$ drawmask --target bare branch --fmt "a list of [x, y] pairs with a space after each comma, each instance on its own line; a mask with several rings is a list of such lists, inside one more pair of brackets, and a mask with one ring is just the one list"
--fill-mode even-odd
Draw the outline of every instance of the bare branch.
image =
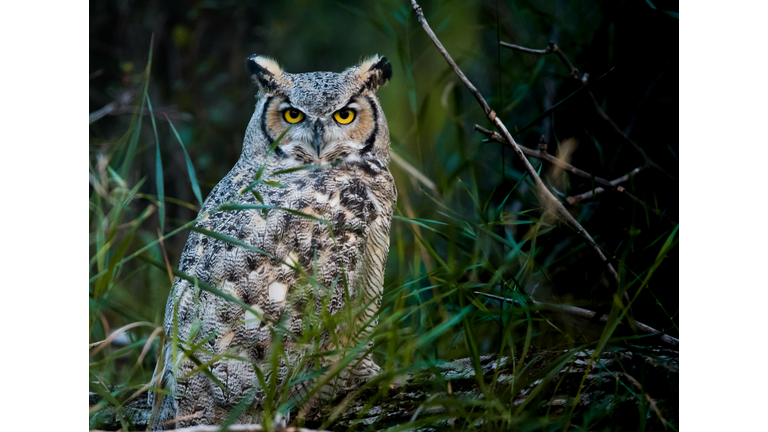
[[501, 41], [499, 44], [504, 47], [512, 49], [518, 51], [533, 54], [539, 54], [544, 55], [552, 53], [549, 45], [547, 49], [533, 49]]
[[[533, 150], [523, 146], [519, 146], [521, 150], [525, 155], [547, 161], [560, 168], [575, 175], [592, 180], [597, 184], [601, 185], [602, 187], [595, 188], [595, 195], [604, 192], [606, 189], [618, 192], [627, 196], [645, 209], [658, 216], [661, 216], [671, 224], [676, 224], [676, 221], [663, 214], [661, 210], [657, 208], [651, 208], [646, 203], [635, 196], [619, 184], [645, 169], [647, 165], [640, 166], [634, 169], [629, 173], [612, 181], [597, 177], [547, 153], [546, 150], [546, 143], [543, 143], [538, 150]], [[498, 133], [486, 129], [478, 125], [475, 125], [475, 130], [487, 136], [489, 140], [498, 142], [512, 148]], [[574, 197], [567, 197], [566, 202], [571, 205], [588, 198], [592, 197], [592, 191], [588, 191]]]
[[[573, 196], [569, 196], [566, 198], [566, 202], [571, 205], [572, 205], [583, 200], [589, 199], [605, 191], [605, 189], [601, 187], [597, 187], [593, 191], [591, 190], [578, 195]], [[629, 173], [625, 174], [625, 175], [611, 181], [609, 183], [615, 187], [617, 191], [625, 191], [625, 189], [618, 185], [629, 180], [629, 178], [634, 176], [644, 169], [644, 165], [636, 168]]]
[[[586, 87], [588, 80], [588, 73], [581, 74], [554, 42], [550, 41], [547, 48], [542, 50], [528, 48], [504, 42], [499, 42], [501, 46], [525, 53], [544, 55], [555, 53], [568, 70], [571, 77], [578, 81]], [[649, 158], [642, 147], [631, 139], [605, 112], [601, 107], [591, 90], [587, 87], [587, 91], [593, 103], [594, 108], [599, 117], [603, 120], [618, 134], [635, 148], [645, 160], [647, 165], [657, 169], [666, 175], [672, 177], [668, 172]]]
[[134, 95], [132, 91], [124, 91], [118, 99], [106, 105], [100, 109], [93, 112], [89, 114], [89, 124], [94, 122], [105, 116], [110, 114], [114, 114], [122, 106], [128, 104], [132, 101]]
[[[589, 179], [594, 179], [595, 183], [611, 189], [617, 189], [609, 181], [599, 177], [595, 177], [591, 174], [575, 167], [567, 162], [551, 155], [541, 148], [537, 150], [530, 149], [524, 146], [518, 146], [525, 155], [546, 161], [566, 171], [581, 177]], [[473, 129], [485, 135], [491, 140], [512, 147], [503, 139], [501, 135], [496, 132], [486, 129], [476, 124]]]
[[[153, 108], [152, 114], [157, 119], [165, 119], [166, 116], [172, 120], [191, 121], [195, 118], [189, 113], [179, 111], [173, 104], [168, 106]], [[133, 114], [138, 114], [146, 116], [151, 114], [147, 108], [142, 110], [139, 108], [131, 106], [124, 106], [113, 111], [110, 115]]]
[[[130, 105], [135, 95], [133, 91], [128, 90], [122, 93], [118, 99], [89, 114], [89, 124], [94, 122], [105, 116], [110, 115], [134, 114], [147, 115], [151, 114], [147, 108], [142, 109]], [[173, 120], [178, 120], [189, 121], [193, 120], [193, 116], [188, 113], [178, 111], [175, 106], [167, 106], [163, 107], [159, 107], [153, 110], [154, 117], [160, 119], [166, 116]]]
[[618, 286], [619, 277], [615, 270], [596, 243], [589, 234], [567, 210], [562, 204], [549, 190], [544, 184], [528, 160], [518, 144], [514, 140], [503, 123], [490, 108], [480, 93], [462, 72], [433, 32], [425, 19], [422, 9], [415, 0], [410, 0], [419, 21], [427, 34], [450, 66], [480, 104], [488, 118], [499, 131], [504, 139], [512, 148], [524, 165], [526, 170], [535, 183], [539, 198], [542, 202], [544, 208], [552, 210], [579, 234], [583, 236], [597, 255], [610, 274], [610, 284]]
[[156, 327], [151, 322], [142, 321], [138, 322], [131, 323], [120, 328], [111, 333], [106, 339], [101, 341], [89, 344], [89, 348], [98, 347], [92, 351], [88, 356], [92, 357], [99, 352], [112, 341], [128, 330], [135, 327], [142, 326], [147, 326]]
[[[525, 155], [546, 161], [566, 171], [578, 176], [591, 180], [609, 190], [614, 190], [627, 196], [640, 205], [657, 215], [661, 215], [660, 209], [651, 209], [641, 200], [633, 195], [619, 184], [646, 167], [643, 166], [636, 168], [631, 172], [621, 178], [627, 177], [628, 178], [614, 184], [610, 181], [599, 177], [595, 177], [591, 174], [547, 153], [545, 149], [532, 150], [524, 146], [518, 146]], [[495, 141], [512, 148], [498, 133], [484, 128], [476, 124], [473, 129], [487, 136], [489, 140]], [[567, 202], [571, 205], [581, 200]]]
[[[531, 299], [538, 310], [565, 313], [569, 315], [585, 319], [590, 320], [595, 316], [595, 312], [578, 307], [541, 302]], [[633, 321], [640, 333], [651, 335], [660, 335], [660, 340], [676, 349], [679, 348], [679, 339], [675, 338], [637, 321]], [[520, 303], [512, 299], [476, 291], [475, 294], [510, 303], [520, 306]], [[599, 319], [600, 322], [606, 323], [608, 320], [608, 315], [602, 315]]]
[[499, 42], [501, 46], [518, 51], [533, 54], [545, 55], [554, 53], [568, 69], [570, 74], [573, 78], [581, 80], [580, 72], [573, 65], [567, 57], [552, 40], [550, 41], [546, 49], [540, 50], [528, 48], [504, 42]]

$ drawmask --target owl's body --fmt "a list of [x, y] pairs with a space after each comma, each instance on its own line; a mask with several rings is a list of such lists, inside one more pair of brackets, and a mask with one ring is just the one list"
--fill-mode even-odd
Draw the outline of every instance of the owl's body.
[[[172, 393], [157, 401], [159, 411], [154, 423], [169, 428], [222, 423], [244, 397], [258, 413], [266, 402], [263, 384], [273, 382], [297, 400], [324, 374], [320, 371], [311, 379], [296, 379], [324, 366], [326, 374], [338, 372], [334, 362], [372, 330], [380, 301], [396, 190], [389, 168], [389, 134], [375, 91], [388, 80], [392, 70], [385, 58], [375, 58], [341, 73], [286, 74], [272, 60], [252, 56], [248, 65], [259, 85], [259, 100], [245, 136], [242, 155], [236, 165], [209, 195], [182, 254], [179, 270], [249, 305], [250, 310], [177, 277], [167, 303], [164, 325], [167, 339], [159, 385]], [[357, 385], [378, 371], [365, 351], [332, 381], [337, 388]], [[355, 320], [317, 334], [317, 327], [342, 311], [355, 314]], [[236, 422], [262, 421], [253, 410], [242, 410]], [[343, 352], [335, 357], [307, 357], [317, 350]], [[283, 357], [272, 349], [277, 341], [285, 348]], [[206, 235], [205, 229], [236, 240]], [[314, 331], [311, 341], [301, 339], [303, 334]]]

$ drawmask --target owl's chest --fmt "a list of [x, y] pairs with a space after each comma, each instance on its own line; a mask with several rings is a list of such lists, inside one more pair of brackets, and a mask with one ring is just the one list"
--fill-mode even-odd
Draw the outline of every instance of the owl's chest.
[[[388, 192], [386, 180], [380, 188], [375, 181], [341, 170], [298, 171], [281, 176], [274, 182], [260, 184], [251, 192], [222, 195], [221, 200], [237, 205], [214, 212], [210, 217], [200, 222], [200, 227], [232, 238], [238, 242], [227, 242], [213, 236], [197, 233], [190, 238], [181, 269], [250, 305], [256, 305], [275, 322], [280, 321], [285, 313], [290, 313], [289, 328], [297, 334], [301, 331], [303, 305], [314, 304], [319, 309], [326, 306], [330, 314], [336, 314], [345, 304], [345, 286], [351, 299], [355, 298], [365, 273], [365, 253], [376, 224], [391, 217], [393, 194]], [[223, 307], [227, 303], [213, 295], [205, 296], [208, 300], [206, 308], [197, 309], [210, 331], [242, 319], [242, 309]], [[243, 175], [227, 187], [227, 191], [242, 191], [251, 182]], [[268, 337], [268, 327], [260, 328], [265, 334], [241, 336], [251, 343]], [[331, 298], [318, 298], [315, 292], [307, 289], [319, 284], [328, 289], [317, 291]]]
[[376, 198], [367, 182], [353, 171], [339, 170], [316, 170], [296, 173], [279, 179], [279, 186], [272, 184], [260, 189], [264, 202], [270, 209], [286, 211], [292, 215], [291, 219], [296, 223], [298, 218], [313, 222], [312, 225], [319, 223], [339, 232], [352, 231], [363, 236], [366, 227], [375, 216], [377, 207]]

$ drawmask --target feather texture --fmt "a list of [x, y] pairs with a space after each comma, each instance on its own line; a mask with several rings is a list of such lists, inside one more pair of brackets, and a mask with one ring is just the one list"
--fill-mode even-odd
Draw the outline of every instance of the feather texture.
[[[247, 130], [241, 159], [207, 197], [196, 227], [244, 242], [245, 247], [195, 231], [190, 234], [179, 263], [179, 269], [252, 306], [250, 311], [176, 277], [166, 307], [164, 326], [167, 336], [159, 386], [171, 393], [163, 397], [151, 392], [149, 402], [159, 405], [155, 425], [166, 423], [169, 428], [221, 423], [244, 396], [252, 399], [250, 405], [259, 413], [267, 399], [264, 384], [273, 382], [298, 401], [318, 379], [338, 371], [338, 376], [320, 392], [327, 398], [334, 388], [358, 385], [379, 370], [368, 355], [340, 372], [337, 357], [307, 356], [314, 351], [353, 349], [376, 325], [374, 314], [380, 305], [385, 267], [389, 248], [389, 232], [396, 196], [394, 181], [387, 167], [389, 160], [389, 137], [385, 118], [372, 88], [365, 86], [366, 76], [355, 69], [339, 74], [322, 72], [292, 75], [271, 66], [268, 71], [274, 87], [261, 85], [259, 102]], [[311, 342], [297, 343], [308, 329], [318, 326], [321, 316], [332, 317], [343, 311], [356, 311], [355, 319], [318, 333]], [[352, 102], [361, 120], [346, 128], [328, 123], [334, 108]], [[293, 128], [281, 121], [279, 107], [282, 102], [305, 112], [307, 124]], [[292, 384], [302, 373], [327, 367], [325, 375]], [[320, 137], [322, 151], [313, 155], [306, 140]], [[254, 422], [259, 415], [245, 409], [236, 422]], [[280, 341], [286, 354], [274, 362], [275, 343]], [[287, 131], [272, 152], [268, 151], [277, 137]], [[173, 339], [180, 341], [174, 350]], [[302, 170], [283, 172], [294, 167]], [[266, 382], [260, 382], [259, 370]]]

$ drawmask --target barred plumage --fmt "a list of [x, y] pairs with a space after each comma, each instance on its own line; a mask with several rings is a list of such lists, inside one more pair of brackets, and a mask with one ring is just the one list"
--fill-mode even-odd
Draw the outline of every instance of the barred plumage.
[[[168, 428], [221, 423], [248, 391], [258, 412], [264, 402], [265, 390], [260, 386], [256, 366], [270, 379], [274, 373], [279, 386], [296, 373], [296, 364], [308, 369], [326, 366], [331, 374], [335, 366], [331, 358], [306, 361], [310, 346], [290, 345], [291, 335], [300, 335], [325, 312], [331, 317], [352, 304], [362, 305], [355, 323], [346, 322], [336, 330], [360, 324], [365, 330], [342, 340], [334, 340], [327, 331], [313, 341], [323, 350], [350, 348], [376, 325], [372, 318], [379, 307], [389, 243], [389, 232], [396, 196], [394, 181], [388, 170], [390, 146], [386, 120], [375, 93], [391, 76], [391, 64], [377, 56], [343, 72], [284, 73], [274, 61], [255, 56], [246, 62], [259, 88], [258, 101], [245, 135], [241, 159], [206, 199], [196, 227], [231, 237], [252, 247], [247, 248], [194, 231], [190, 235], [180, 260], [180, 270], [252, 306], [250, 311], [177, 277], [167, 301], [164, 324], [167, 337], [159, 385], [172, 393], [161, 400], [155, 392], [150, 395], [151, 404], [157, 399], [159, 410], [155, 426], [183, 416], [185, 420], [168, 424]], [[339, 375], [334, 386], [354, 386], [369, 378], [379, 370], [368, 355]], [[277, 338], [286, 342], [286, 356], [275, 371], [267, 367], [270, 348]], [[290, 394], [298, 400], [314, 380], [306, 380], [289, 388]], [[237, 422], [255, 422], [253, 412], [243, 411]], [[173, 345], [174, 321], [180, 345], [175, 363]], [[270, 151], [276, 139], [287, 130], [280, 142]], [[321, 392], [327, 396], [332, 390], [328, 385]]]

